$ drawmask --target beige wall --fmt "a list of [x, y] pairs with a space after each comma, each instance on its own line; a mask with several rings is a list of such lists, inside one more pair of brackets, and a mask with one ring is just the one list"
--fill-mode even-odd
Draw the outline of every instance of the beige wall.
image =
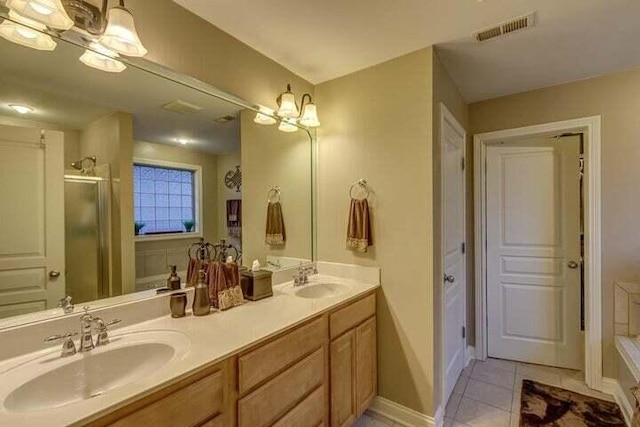
[[135, 15], [138, 32], [149, 52], [147, 59], [208, 83], [219, 89], [252, 102], [275, 108], [275, 97], [286, 88], [287, 82], [292, 84], [294, 92], [300, 94], [313, 91], [313, 86], [274, 61], [259, 53], [211, 24], [179, 6], [171, 0], [128, 0], [126, 4]]
[[[441, 103], [445, 106], [462, 126], [465, 130], [468, 126], [468, 107], [439, 58], [436, 50], [433, 56], [433, 139], [434, 143], [433, 170], [433, 228], [434, 236], [433, 243], [434, 249], [433, 253], [434, 313], [435, 333], [434, 337], [435, 353], [434, 366], [435, 378], [434, 407], [438, 407], [442, 400], [441, 378], [442, 374], [442, 321], [442, 294], [441, 290], [443, 282], [442, 256], [441, 185], [441, 160], [440, 156], [441, 150]], [[473, 275], [469, 273], [469, 265], [473, 265], [472, 253], [467, 256], [467, 278], [468, 286], [472, 288], [473, 280]], [[467, 295], [467, 307], [473, 307], [472, 295]], [[467, 183], [467, 188], [473, 188], [472, 183]], [[470, 320], [474, 317], [467, 315]], [[472, 210], [471, 204], [468, 210]], [[474, 229], [470, 229], [471, 235]]]
[[235, 171], [237, 165], [241, 165], [241, 157], [240, 152], [229, 154], [222, 154], [217, 156], [217, 184], [219, 199], [219, 203], [217, 204], [218, 214], [216, 233], [217, 238], [225, 238], [231, 244], [239, 248], [241, 247], [242, 239], [235, 237], [230, 237], [228, 233], [226, 210], [226, 201], [234, 199], [242, 199], [242, 186], [239, 192], [235, 188], [229, 189], [225, 184], [225, 175], [230, 171]]
[[79, 153], [81, 157], [96, 156], [98, 164], [110, 163], [112, 183], [111, 212], [111, 236], [112, 272], [111, 277], [114, 294], [127, 293], [134, 290], [135, 266], [133, 215], [133, 165], [132, 161], [133, 153], [133, 129], [132, 116], [127, 113], [117, 112], [97, 120], [86, 127], [80, 132], [79, 147]]
[[[213, 243], [218, 240], [217, 228], [218, 220], [218, 210], [217, 157], [214, 155], [195, 151], [184, 148], [143, 141], [134, 141], [133, 158], [167, 161], [199, 166], [202, 168], [202, 184], [203, 188], [202, 207], [203, 214], [202, 223], [203, 236], [205, 240]], [[136, 278], [153, 276], [168, 272], [167, 265], [178, 265], [180, 271], [186, 268], [188, 247], [198, 239], [168, 239], [157, 241], [139, 241], [135, 243], [136, 261]]]
[[613, 281], [632, 281], [640, 279], [640, 228], [637, 223], [640, 210], [640, 194], [638, 190], [640, 149], [640, 68], [620, 73], [472, 104], [469, 113], [470, 130], [472, 134], [597, 115], [602, 115], [602, 308], [604, 376], [615, 377], [616, 361], [613, 340]]
[[[309, 134], [301, 129], [294, 133], [279, 132], [277, 125], [266, 126], [253, 123], [255, 112], [244, 110], [241, 114], [241, 154], [243, 178], [243, 229], [242, 244], [244, 265], [250, 266], [253, 259], [259, 259], [263, 265], [267, 255], [312, 259], [312, 246], [311, 154], [312, 145]], [[265, 234], [267, 199], [268, 191], [275, 186], [280, 186], [282, 190], [281, 201], [286, 232], [286, 244], [282, 246], [270, 246], [265, 243]]]
[[[433, 415], [434, 361], [433, 243], [432, 164], [432, 49], [428, 48], [393, 60], [319, 85], [316, 89], [316, 100], [321, 109], [323, 126], [318, 129], [317, 213], [318, 259], [330, 261], [382, 267], [382, 285], [378, 306], [379, 395], [422, 413]], [[345, 244], [350, 185], [360, 178], [366, 178], [373, 192], [370, 199], [374, 245], [367, 254], [359, 254], [346, 250]]]

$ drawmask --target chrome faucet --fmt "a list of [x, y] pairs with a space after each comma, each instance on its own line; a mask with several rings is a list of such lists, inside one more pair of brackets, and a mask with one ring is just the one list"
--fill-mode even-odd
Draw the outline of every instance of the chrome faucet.
[[[95, 317], [89, 314], [89, 306], [84, 306], [84, 313], [80, 318], [80, 347], [77, 351], [73, 338], [79, 333], [68, 333], [61, 335], [55, 335], [48, 337], [44, 340], [46, 342], [63, 341], [61, 357], [73, 356], [77, 352], [86, 352], [90, 351], [96, 347], [105, 345], [109, 343], [108, 330], [108, 326], [122, 322], [118, 318], [106, 323], [99, 317]], [[93, 334], [94, 324], [97, 333], [95, 345], [94, 343]]]
[[72, 297], [70, 296], [65, 296], [67, 297], [61, 299], [58, 304], [59, 305], [57, 306], [62, 308], [64, 313], [67, 314], [73, 313], [74, 309], [74, 306], [71, 301], [72, 301]]
[[86, 352], [91, 350], [95, 347], [93, 341], [92, 330], [93, 320], [94, 322], [93, 316], [89, 314], [89, 306], [83, 307], [85, 314], [80, 317], [80, 352]]
[[293, 276], [294, 282], [294, 287], [302, 286], [309, 283], [308, 276], [314, 274], [319, 273], [314, 265], [303, 266], [303, 264], [301, 263], [297, 274]]

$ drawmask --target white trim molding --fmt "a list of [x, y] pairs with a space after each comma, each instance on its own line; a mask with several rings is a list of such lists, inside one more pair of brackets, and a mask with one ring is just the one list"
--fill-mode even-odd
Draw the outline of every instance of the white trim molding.
[[632, 404], [627, 397], [622, 388], [620, 384], [616, 379], [612, 378], [602, 377], [602, 392], [613, 396], [616, 402], [620, 408], [622, 412], [625, 419], [627, 425], [631, 425], [634, 410]]
[[475, 255], [476, 334], [475, 349], [476, 359], [483, 360], [487, 359], [486, 287], [486, 209], [484, 196], [486, 192], [486, 156], [487, 144], [499, 141], [516, 141], [524, 138], [553, 136], [564, 133], [582, 133], [584, 137], [585, 161], [584, 177], [585, 223], [585, 381], [588, 386], [597, 390], [602, 390], [602, 328], [601, 319], [602, 313], [601, 264], [601, 116], [589, 117], [512, 129], [479, 134], [474, 136]]
[[368, 411], [378, 414], [392, 421], [408, 427], [439, 427], [443, 425], [444, 417], [444, 411], [440, 407], [436, 412], [435, 417], [428, 416], [419, 412], [401, 405], [385, 398], [378, 396], [374, 399]]
[[468, 345], [466, 348], [465, 361], [465, 367], [468, 367], [471, 362], [471, 361], [475, 359], [475, 347], [473, 346]]

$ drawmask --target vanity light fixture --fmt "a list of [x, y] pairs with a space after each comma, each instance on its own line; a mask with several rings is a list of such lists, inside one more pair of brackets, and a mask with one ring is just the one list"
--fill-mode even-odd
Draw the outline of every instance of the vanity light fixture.
[[117, 53], [105, 47], [98, 42], [92, 42], [89, 47], [79, 59], [83, 63], [88, 66], [94, 68], [107, 72], [118, 73], [123, 71], [127, 68], [122, 62], [114, 59], [118, 57]]
[[101, 44], [121, 54], [133, 57], [141, 57], [147, 54], [147, 50], [143, 45], [137, 33], [133, 16], [129, 10], [125, 8], [124, 0], [119, 0], [119, 5], [109, 10], [107, 17], [107, 25], [100, 39]]
[[6, 5], [9, 9], [20, 14], [22, 16], [34, 20], [51, 28], [59, 30], [68, 30], [75, 24], [69, 16], [60, 0], [7, 0]]
[[0, 25], [0, 36], [14, 43], [37, 50], [51, 51], [55, 49], [56, 43], [51, 36], [40, 31], [46, 30], [46, 26], [31, 19], [23, 17], [13, 10], [9, 10], [9, 16], [10, 20], [4, 20]]
[[254, 117], [254, 122], [258, 124], [266, 125], [270, 125], [274, 124], [278, 121], [273, 117], [274, 111], [266, 107], [259, 106], [260, 112], [257, 113], [255, 119]]
[[174, 138], [174, 141], [179, 143], [183, 145], [186, 145], [191, 141], [186, 138]]
[[298, 126], [296, 126], [297, 119], [293, 118], [286, 118], [281, 120], [279, 126], [278, 125], [278, 130], [289, 133], [295, 132], [298, 130]]
[[25, 105], [15, 104], [9, 104], [8, 107], [20, 114], [26, 114], [30, 113], [34, 111], [31, 107]]
[[288, 119], [299, 119], [300, 124], [309, 127], [318, 127], [320, 124], [317, 113], [317, 107], [313, 102], [310, 94], [306, 93], [302, 96], [301, 103], [301, 113], [295, 101], [295, 95], [292, 93], [290, 84], [287, 85], [287, 90], [281, 94], [277, 99], [277, 103], [279, 107], [277, 114], [281, 117]]

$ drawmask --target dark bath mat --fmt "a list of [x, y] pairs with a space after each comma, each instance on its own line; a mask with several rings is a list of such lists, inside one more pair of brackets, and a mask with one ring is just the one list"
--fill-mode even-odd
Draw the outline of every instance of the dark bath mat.
[[523, 380], [520, 416], [520, 427], [579, 427], [583, 426], [592, 427], [626, 427], [622, 412], [616, 403], [599, 399], [529, 380]]

